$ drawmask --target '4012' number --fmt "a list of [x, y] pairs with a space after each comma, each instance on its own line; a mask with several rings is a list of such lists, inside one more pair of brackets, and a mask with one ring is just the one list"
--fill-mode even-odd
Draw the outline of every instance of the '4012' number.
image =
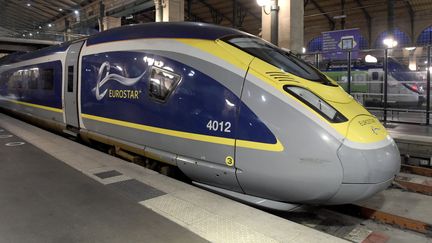
[[213, 120], [209, 120], [206, 126], [210, 131], [217, 131], [229, 133], [231, 132], [230, 127], [231, 129], [231, 124], [230, 122], [222, 121]]

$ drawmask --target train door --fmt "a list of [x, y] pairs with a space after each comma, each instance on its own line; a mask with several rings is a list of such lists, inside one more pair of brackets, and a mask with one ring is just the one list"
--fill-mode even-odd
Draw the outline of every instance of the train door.
[[72, 43], [68, 50], [65, 64], [64, 81], [64, 109], [66, 121], [66, 125], [69, 127], [79, 128], [78, 113], [77, 101], [78, 73], [78, 63], [80, 51], [83, 44], [83, 42]]

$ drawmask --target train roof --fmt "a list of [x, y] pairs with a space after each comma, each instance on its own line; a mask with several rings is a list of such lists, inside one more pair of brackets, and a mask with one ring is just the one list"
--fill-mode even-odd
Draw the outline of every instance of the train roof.
[[44, 48], [31, 52], [26, 52], [28, 53], [23, 52], [15, 53], [8, 55], [0, 59], [0, 65], [5, 65], [27, 60], [41, 57], [53, 54], [57, 52], [65, 52], [71, 43], [72, 42], [66, 42], [59, 45], [52, 46]]
[[[228, 35], [250, 35], [250, 34], [231, 28], [211, 24], [192, 22], [159, 22], [155, 23], [148, 23], [135, 25], [123, 26], [98, 33], [87, 38], [87, 46], [116, 41], [150, 38], [185, 38], [196, 39], [215, 40]], [[33, 52], [12, 54], [0, 59], [0, 65], [4, 65], [31, 59], [46, 56], [58, 52], [65, 52], [72, 42], [66, 42], [59, 45], [44, 48]]]
[[90, 36], [87, 41], [87, 45], [99, 44], [108, 42], [126, 40], [146, 38], [187, 38], [198, 39], [215, 40], [228, 35], [250, 35], [247, 33], [234, 29], [211, 24], [192, 22], [158, 22], [156, 23], [150, 23], [135, 25], [131, 25], [113, 29], [99, 33], [93, 36]]

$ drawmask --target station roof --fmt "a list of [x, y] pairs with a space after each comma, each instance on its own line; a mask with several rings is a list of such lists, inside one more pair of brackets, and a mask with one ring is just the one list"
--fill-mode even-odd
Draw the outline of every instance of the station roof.
[[30, 1], [22, 0], [11, 1], [9, 0], [0, 0], [0, 27], [11, 30], [28, 29], [36, 29], [40, 26], [53, 21], [69, 12], [82, 7], [93, 1], [83, 0], [28, 0]]
[[[49, 31], [46, 26], [51, 23], [84, 8], [97, 5], [102, 0], [18, 0], [14, 1], [0, 0], [0, 36], [9, 36], [15, 32], [21, 33], [43, 29]], [[225, 26], [235, 27], [253, 34], [259, 34], [261, 26], [261, 9], [254, 0], [235, 0], [231, 1], [211, 0], [185, 0], [185, 16], [186, 20], [219, 24]], [[341, 0], [303, 0], [305, 5], [305, 26], [313, 26], [318, 23], [328, 22], [330, 30], [336, 23], [335, 16], [341, 16]], [[387, 8], [386, 1], [366, 0], [345, 0], [345, 13], [347, 22], [365, 21], [366, 17], [385, 21]], [[132, 14], [140, 22], [149, 22], [154, 21], [154, 0], [105, 0], [107, 14], [112, 13], [111, 9], [123, 9], [116, 14], [124, 14], [123, 18]], [[395, 14], [416, 15], [430, 15], [432, 4], [432, 0], [395, 0]], [[135, 8], [144, 4], [152, 7], [145, 9], [141, 9], [136, 12], [126, 10]], [[92, 14], [98, 16], [98, 10], [86, 11], [85, 15]], [[82, 21], [90, 20], [90, 16], [82, 16]], [[188, 9], [189, 1], [191, 6], [190, 13]]]

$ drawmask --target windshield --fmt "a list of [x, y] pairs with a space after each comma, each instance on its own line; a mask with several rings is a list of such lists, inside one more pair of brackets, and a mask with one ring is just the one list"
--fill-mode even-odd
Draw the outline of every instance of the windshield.
[[220, 39], [254, 56], [282, 70], [282, 71], [290, 73], [305, 79], [312, 81], [320, 82], [329, 85], [333, 85], [328, 78], [317, 70], [290, 52], [285, 51], [261, 39], [250, 36], [239, 35], [235, 36], [228, 36]]

